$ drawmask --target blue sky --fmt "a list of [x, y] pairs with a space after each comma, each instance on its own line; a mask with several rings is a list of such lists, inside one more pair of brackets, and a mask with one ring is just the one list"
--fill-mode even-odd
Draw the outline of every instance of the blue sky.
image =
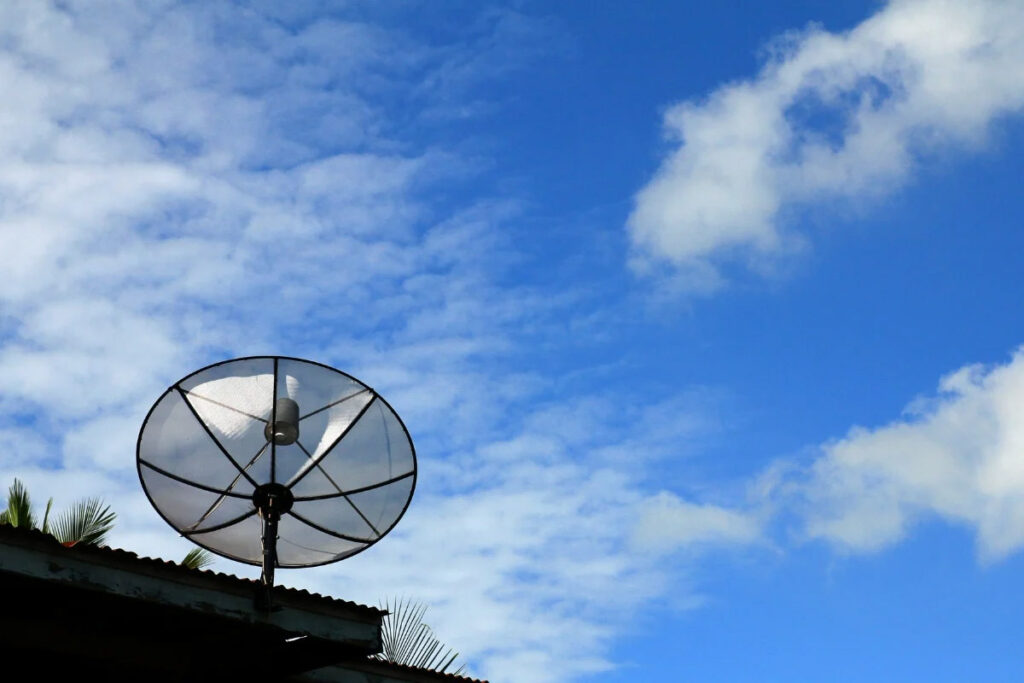
[[[410, 511], [383, 543], [347, 561], [305, 572], [281, 571], [278, 581], [365, 602], [406, 594], [431, 604], [428, 620], [478, 674], [496, 681], [775, 680], [1016, 680], [1024, 519], [1024, 320], [1019, 313], [1024, 120], [1024, 7], [994, 0], [886, 2], [646, 3], [643, 8], [607, 3], [258, 3], [13, 3], [0, 8], [0, 340], [2, 471], [60, 502], [100, 494], [120, 513], [114, 544], [151, 556], [179, 558], [187, 548], [147, 505], [133, 466], [135, 439], [146, 411], [168, 385], [206, 363], [266, 352], [306, 357], [349, 371], [379, 391], [401, 413], [417, 445], [421, 477]], [[217, 569], [252, 576], [251, 569], [222, 560]]]

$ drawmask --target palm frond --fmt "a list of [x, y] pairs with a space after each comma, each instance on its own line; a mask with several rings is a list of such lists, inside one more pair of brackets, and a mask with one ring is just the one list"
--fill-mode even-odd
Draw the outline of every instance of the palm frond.
[[49, 517], [53, 502], [53, 498], [50, 497], [47, 503], [41, 527], [40, 527], [42, 532], [48, 534], [50, 533], [49, 524]]
[[78, 543], [98, 545], [104, 541], [106, 536], [113, 527], [116, 516], [99, 498], [89, 498], [76, 503], [69, 509], [64, 512], [54, 521], [51, 533], [59, 541], [65, 544], [73, 544]]
[[[385, 602], [380, 606], [389, 613], [383, 619], [381, 628], [382, 652], [374, 655], [376, 659], [445, 673], [459, 655], [454, 651], [440, 642], [427, 624], [423, 623], [422, 619], [427, 609], [425, 605], [407, 599], [394, 601], [390, 604]], [[459, 674], [464, 670], [465, 665], [461, 665], [451, 673]]]
[[201, 569], [212, 564], [215, 560], [212, 554], [201, 548], [194, 548], [189, 551], [181, 562], [183, 566], [193, 569]]
[[7, 508], [3, 516], [3, 523], [16, 527], [35, 528], [35, 520], [32, 510], [30, 497], [22, 482], [16, 478], [9, 488]]

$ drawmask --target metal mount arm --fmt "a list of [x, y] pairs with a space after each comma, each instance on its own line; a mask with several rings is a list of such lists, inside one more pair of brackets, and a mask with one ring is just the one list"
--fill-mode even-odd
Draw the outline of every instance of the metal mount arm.
[[253, 502], [263, 522], [262, 529], [262, 541], [263, 551], [261, 581], [256, 601], [257, 608], [269, 612], [272, 608], [271, 594], [274, 583], [274, 571], [278, 564], [277, 550], [278, 530], [278, 523], [282, 515], [290, 510], [294, 501], [291, 491], [282, 484], [269, 483], [260, 485], [253, 494]]

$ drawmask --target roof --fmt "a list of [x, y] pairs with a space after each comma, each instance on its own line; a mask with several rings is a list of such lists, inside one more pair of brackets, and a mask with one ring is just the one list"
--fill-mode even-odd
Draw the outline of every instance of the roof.
[[[231, 589], [253, 590], [260, 581], [203, 569], [192, 569], [173, 561], [141, 556], [133, 552], [108, 546], [80, 544], [65, 546], [50, 535], [35, 529], [29, 529], [0, 524], [0, 542], [7, 539], [34, 537], [39, 542], [59, 546], [64, 552], [104, 558], [121, 563], [136, 570], [144, 568], [156, 569], [190, 579], [200, 576], [210, 585]], [[290, 605], [335, 609], [342, 608], [353, 609], [370, 618], [379, 617], [387, 614], [386, 610], [304, 590], [282, 586], [274, 586], [274, 598], [285, 600]]]
[[[291, 681], [470, 681], [474, 679], [369, 659], [380, 650], [380, 626], [385, 610], [293, 588], [274, 587], [272, 611], [256, 609], [254, 599], [261, 582], [212, 571], [191, 569], [174, 562], [145, 557], [112, 547], [81, 545], [67, 547], [41, 531], [0, 525], [0, 578], [5, 588], [5, 614], [18, 616], [0, 621], [0, 654], [17, 655], [22, 662], [27, 653], [35, 653], [53, 675], [60, 672], [61, 661], [68, 663], [67, 671], [103, 673], [132, 671], [154, 681], [202, 677], [197, 671], [222, 680], [247, 674], [265, 676], [269, 668]], [[112, 641], [125, 647], [110, 648]]]
[[[398, 680], [428, 683], [454, 682], [463, 683], [488, 683], [487, 681], [451, 673], [445, 673], [373, 659], [368, 659], [357, 663], [349, 662], [342, 665], [345, 669], [354, 670], [374, 676], [373, 681], [393, 680], [393, 676], [402, 676]], [[342, 679], [335, 677], [335, 667], [327, 667], [319, 671], [310, 673], [306, 678], [310, 681], [337, 681]]]

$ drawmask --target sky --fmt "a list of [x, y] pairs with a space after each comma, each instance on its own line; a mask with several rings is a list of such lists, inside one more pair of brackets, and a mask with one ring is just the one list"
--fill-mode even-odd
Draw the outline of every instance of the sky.
[[[375, 388], [400, 413], [416, 444], [419, 472], [414, 501], [395, 530], [365, 553], [323, 568], [278, 571], [278, 582], [373, 605], [400, 595], [424, 601], [437, 637], [461, 653], [470, 674], [498, 681], [1016, 681], [1024, 599], [1024, 336], [1021, 217], [1024, 213], [1024, 5], [1014, 0], [766, 1], [709, 3], [509, 2], [25, 2], [0, 5], [0, 436], [0, 475], [22, 478], [38, 502], [102, 496], [119, 515], [110, 543], [148, 556], [179, 560], [190, 547], [151, 508], [137, 479], [134, 447], [145, 413], [170, 384], [209, 363], [245, 355], [276, 354], [307, 358], [345, 370]], [[252, 578], [255, 568], [219, 559], [214, 569]]]

